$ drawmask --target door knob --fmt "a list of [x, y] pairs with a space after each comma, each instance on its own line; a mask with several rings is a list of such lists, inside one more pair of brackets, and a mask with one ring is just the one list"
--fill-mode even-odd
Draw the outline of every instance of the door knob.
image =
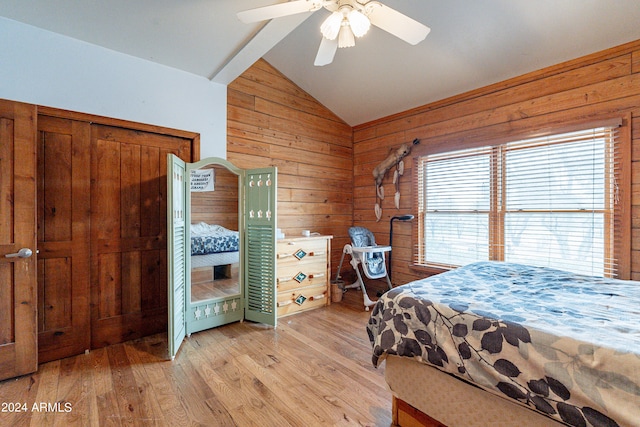
[[6, 254], [5, 257], [8, 258], [18, 257], [21, 258], [27, 258], [31, 256], [32, 256], [33, 252], [31, 249], [27, 248], [22, 248], [16, 253]]

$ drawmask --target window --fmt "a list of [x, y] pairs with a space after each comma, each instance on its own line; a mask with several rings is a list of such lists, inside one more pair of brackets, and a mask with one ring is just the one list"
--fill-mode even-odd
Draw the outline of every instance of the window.
[[590, 275], [615, 276], [615, 229], [618, 195], [617, 127], [605, 127], [508, 143], [423, 156], [418, 159], [418, 209], [419, 219], [417, 265], [452, 267], [483, 260], [499, 260], [552, 267]]

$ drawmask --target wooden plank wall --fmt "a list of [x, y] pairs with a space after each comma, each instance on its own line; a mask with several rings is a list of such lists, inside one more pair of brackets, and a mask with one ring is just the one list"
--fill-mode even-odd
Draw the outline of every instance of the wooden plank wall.
[[191, 223], [194, 224], [201, 222], [220, 225], [231, 230], [238, 230], [238, 176], [233, 173], [224, 167], [217, 165], [202, 169], [214, 168], [214, 179], [215, 187], [214, 191], [200, 192], [191, 192]]
[[[466, 93], [354, 127], [354, 223], [369, 227], [383, 244], [388, 237], [390, 216], [400, 213], [415, 213], [412, 177], [413, 158], [428, 145], [453, 148], [466, 141], [481, 139], [489, 140], [496, 135], [508, 136], [519, 131], [557, 127], [567, 123], [602, 117], [623, 117], [626, 121], [622, 132], [630, 132], [632, 140], [632, 189], [631, 278], [640, 280], [640, 41], [636, 41]], [[415, 137], [422, 141], [405, 160], [406, 171], [401, 180], [401, 210], [393, 208], [393, 185], [389, 176], [383, 181], [388, 195], [383, 202], [383, 219], [376, 223], [374, 212], [375, 197], [372, 169], [403, 142], [411, 142]], [[393, 245], [393, 283], [404, 283], [427, 275], [429, 273], [410, 268], [413, 250], [412, 225], [395, 223]]]
[[278, 225], [287, 237], [298, 236], [306, 229], [326, 235], [333, 235], [332, 267], [335, 272], [340, 259], [342, 247], [348, 242], [347, 228], [352, 225], [353, 209], [353, 161], [352, 128], [279, 72], [264, 60], [260, 60], [228, 86], [228, 134], [227, 159], [242, 169], [273, 166], [278, 167]]

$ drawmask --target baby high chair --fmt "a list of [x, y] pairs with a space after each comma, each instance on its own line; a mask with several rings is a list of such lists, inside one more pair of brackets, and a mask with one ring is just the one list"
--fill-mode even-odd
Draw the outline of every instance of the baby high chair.
[[391, 246], [381, 246], [376, 244], [374, 236], [372, 232], [366, 228], [362, 227], [351, 227], [348, 231], [351, 240], [351, 244], [346, 244], [343, 249], [343, 258], [345, 253], [350, 255], [351, 259], [350, 263], [356, 272], [358, 279], [353, 284], [345, 286], [344, 288], [356, 288], [360, 287], [362, 291], [365, 310], [368, 311], [370, 306], [376, 304], [368, 296], [364, 282], [358, 266], [360, 264], [366, 276], [370, 279], [378, 279], [385, 276], [389, 289], [392, 289], [392, 285], [387, 273], [385, 258], [385, 253], [391, 251]]

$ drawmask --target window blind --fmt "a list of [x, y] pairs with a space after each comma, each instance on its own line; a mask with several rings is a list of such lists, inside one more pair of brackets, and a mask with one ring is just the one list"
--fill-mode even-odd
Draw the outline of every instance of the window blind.
[[616, 275], [616, 223], [618, 219], [618, 174], [620, 162], [617, 140], [618, 127], [600, 127], [585, 130], [470, 149], [424, 156], [418, 159], [418, 212], [419, 218], [417, 264], [453, 267], [480, 260], [499, 260], [559, 268], [579, 273], [611, 277]]

